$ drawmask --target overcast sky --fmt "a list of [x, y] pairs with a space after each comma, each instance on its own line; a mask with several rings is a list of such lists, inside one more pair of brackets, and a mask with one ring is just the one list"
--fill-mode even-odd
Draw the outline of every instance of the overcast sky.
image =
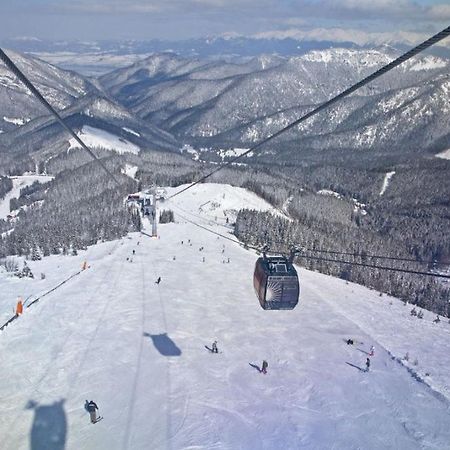
[[344, 39], [346, 34], [363, 40], [367, 32], [382, 37], [400, 33], [408, 41], [418, 40], [450, 25], [450, 1], [434, 0], [213, 0], [0, 0], [0, 39], [22, 36], [31, 36], [43, 39], [66, 40], [133, 39], [143, 40], [156, 38], [178, 40], [194, 37], [216, 36], [226, 33], [235, 33], [245, 35], [286, 36], [322, 36], [329, 39], [338, 36]]

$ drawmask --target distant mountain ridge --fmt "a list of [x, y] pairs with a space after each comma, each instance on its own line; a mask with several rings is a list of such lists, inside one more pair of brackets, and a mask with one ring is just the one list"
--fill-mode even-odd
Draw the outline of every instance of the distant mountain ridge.
[[[207, 61], [185, 58], [169, 53], [153, 55], [128, 67], [119, 69], [99, 78], [100, 84], [119, 102], [144, 120], [154, 124], [175, 135], [179, 140], [190, 144], [211, 147], [224, 146], [249, 146], [266, 137], [394, 59], [390, 52], [370, 50], [328, 49], [323, 51], [314, 51], [298, 57], [261, 56], [239, 64], [227, 61]], [[415, 151], [428, 148], [444, 150], [450, 146], [450, 129], [448, 97], [450, 61], [442, 58], [427, 55], [414, 58], [298, 128], [284, 135], [278, 142], [295, 141], [298, 146], [314, 149], [352, 149], [358, 151], [363, 148], [385, 150], [395, 145], [398, 151]]]
[[[30, 56], [7, 51], [11, 58], [43, 95], [46, 99], [61, 115], [74, 130], [82, 130], [83, 126], [88, 126], [130, 142], [144, 151], [149, 149], [173, 151], [179, 149], [179, 144], [173, 136], [149, 123], [145, 123], [132, 113], [116, 102], [107, 94], [96, 80], [87, 78], [72, 72], [63, 70]], [[36, 162], [43, 163], [69, 148], [70, 136], [39, 102], [5, 66], [0, 65], [0, 131], [0, 152], [18, 161], [25, 160], [31, 157]]]

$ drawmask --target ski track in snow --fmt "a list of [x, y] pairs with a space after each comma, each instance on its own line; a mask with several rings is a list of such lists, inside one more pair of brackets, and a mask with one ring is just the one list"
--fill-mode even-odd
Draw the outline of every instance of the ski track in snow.
[[[0, 334], [1, 365], [0, 370], [0, 431], [2, 450], [43, 449], [59, 450], [172, 449], [206, 448], [211, 449], [450, 449], [450, 413], [449, 400], [450, 324], [432, 324], [431, 312], [421, 321], [409, 315], [409, 309], [398, 300], [342, 280], [300, 269], [301, 299], [294, 311], [262, 311], [254, 294], [251, 278], [257, 255], [181, 220], [159, 226], [159, 240], [135, 232], [122, 239], [93, 246], [76, 256], [52, 256], [28, 263], [35, 274], [46, 272], [46, 279], [18, 280], [0, 272], [0, 318], [9, 317], [17, 296], [45, 291], [78, 270], [85, 259], [91, 267], [30, 308]], [[225, 235], [231, 231], [222, 221], [218, 225], [211, 215], [238, 207], [239, 201], [248, 203], [243, 192], [217, 189], [217, 200], [224, 203], [209, 210], [204, 201], [215, 187], [200, 184], [182, 204], [185, 209], [207, 221], [209, 227]], [[104, 420], [92, 426], [83, 402], [94, 399]], [[370, 373], [361, 372], [371, 344], [376, 345]], [[418, 366], [405, 366], [400, 357], [407, 351], [419, 360]], [[263, 358], [269, 361], [268, 375], [261, 374], [248, 364], [260, 365]], [[220, 354], [214, 355], [204, 348], [217, 338]], [[350, 337], [365, 344], [349, 346], [343, 341]], [[181, 196], [161, 204], [161, 209], [170, 208]], [[30, 401], [36, 402], [32, 408], [25, 408]]]

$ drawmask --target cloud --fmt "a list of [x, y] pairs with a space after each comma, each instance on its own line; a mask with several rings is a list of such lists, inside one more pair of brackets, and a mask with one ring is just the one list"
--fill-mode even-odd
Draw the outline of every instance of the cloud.
[[[255, 34], [251, 36], [255, 38], [280, 39], [284, 39], [289, 38], [299, 40], [324, 41], [324, 40], [336, 42], [352, 42], [361, 46], [368, 45], [403, 44], [413, 46], [429, 38], [429, 34], [414, 32], [403, 31], [387, 32], [368, 32], [354, 28], [355, 29], [333, 27], [335, 28], [315, 28], [308, 30], [303, 30], [294, 28], [278, 31], [268, 31]], [[450, 47], [450, 39], [441, 41], [440, 45]]]
[[233, 10], [249, 8], [254, 8], [268, 4], [273, 4], [273, 0], [232, 0], [118, 0], [114, 1], [106, 0], [74, 0], [70, 1], [61, 1], [53, 3], [53, 8], [60, 12], [67, 12], [111, 14], [137, 14], [169, 13], [180, 14], [193, 12], [198, 13], [207, 13], [213, 11]]
[[316, 11], [320, 15], [337, 18], [344, 20], [367, 20], [369, 21], [382, 19], [388, 21], [409, 20], [432, 21], [436, 20], [445, 21], [450, 19], [450, 6], [446, 4], [424, 5], [408, 0], [323, 0], [315, 5], [321, 5], [323, 11]]

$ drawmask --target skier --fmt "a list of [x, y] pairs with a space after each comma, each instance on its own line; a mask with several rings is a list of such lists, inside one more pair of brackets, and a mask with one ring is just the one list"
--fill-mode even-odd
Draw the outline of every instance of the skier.
[[424, 311], [419, 311], [418, 315], [416, 316], [420, 319], [422, 319], [424, 315], [423, 312]]
[[410, 313], [412, 316], [417, 316], [417, 312], [415, 308], [416, 307], [413, 307]]
[[218, 341], [214, 341], [212, 344], [212, 353], [218, 353], [217, 342]]
[[346, 341], [347, 345], [353, 345], [354, 343], [353, 339], [350, 339], [350, 338]]
[[267, 370], [268, 364], [266, 360], [263, 360], [262, 365], [261, 372], [265, 374], [267, 373]]
[[91, 423], [96, 423], [97, 419], [96, 410], [98, 410], [98, 407], [94, 401], [87, 402], [87, 399], [86, 401], [87, 403], [86, 408], [90, 414]]
[[367, 358], [366, 361], [366, 370], [364, 371], [368, 372], [370, 367], [370, 358]]
[[157, 281], [155, 283], [159, 285], [161, 281], [161, 277], [158, 277]]
[[374, 350], [375, 350], [374, 346], [371, 346], [369, 354], [370, 357], [373, 357], [374, 355]]
[[440, 321], [439, 315], [437, 315], [435, 319], [432, 321], [435, 323], [439, 323]]
[[135, 250], [133, 248], [132, 253], [134, 256], [135, 254]]

